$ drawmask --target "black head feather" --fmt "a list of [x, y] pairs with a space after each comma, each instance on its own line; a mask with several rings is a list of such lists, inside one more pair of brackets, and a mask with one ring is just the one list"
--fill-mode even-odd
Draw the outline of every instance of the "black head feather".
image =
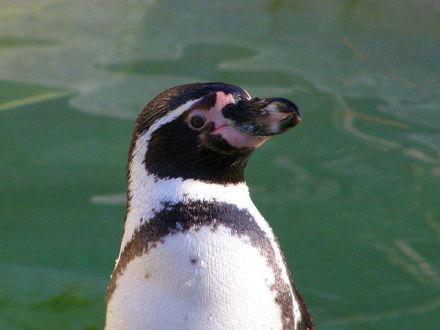
[[[145, 156], [145, 166], [147, 171], [159, 178], [174, 178], [193, 179], [222, 184], [244, 182], [244, 169], [247, 163], [250, 150], [241, 150], [235, 149], [216, 137], [200, 134], [190, 129], [185, 125], [183, 115], [175, 120], [162, 126], [153, 133], [150, 141], [148, 150]], [[234, 97], [236, 101], [251, 98], [244, 89], [233, 85], [222, 83], [194, 83], [173, 87], [161, 93], [148, 103], [139, 116], [136, 122], [129, 154], [129, 163], [131, 162], [134, 145], [139, 136], [147, 130], [158, 120], [173, 110], [189, 101], [207, 97], [206, 102], [210, 103], [209, 96], [221, 91]], [[200, 143], [200, 138], [209, 140], [210, 146]], [[215, 104], [215, 97], [212, 102]]]

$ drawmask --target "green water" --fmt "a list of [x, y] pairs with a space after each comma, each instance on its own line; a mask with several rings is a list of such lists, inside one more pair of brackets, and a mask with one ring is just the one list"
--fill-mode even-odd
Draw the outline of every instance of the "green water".
[[440, 7], [437, 1], [203, 1], [8, 1], [0, 1], [0, 329], [102, 329], [104, 314], [104, 292], [120, 243], [124, 213], [125, 165], [133, 120], [144, 104], [162, 90], [177, 84], [198, 81], [225, 81], [243, 86], [256, 96], [281, 96], [293, 99], [303, 111], [303, 123], [290, 133], [276, 138], [256, 152], [246, 172], [255, 202], [279, 236], [295, 279], [321, 329], [440, 329], [440, 67], [438, 57], [440, 50]]

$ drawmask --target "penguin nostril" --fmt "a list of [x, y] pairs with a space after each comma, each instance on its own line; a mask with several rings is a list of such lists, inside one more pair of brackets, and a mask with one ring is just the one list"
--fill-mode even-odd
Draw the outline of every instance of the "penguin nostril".
[[233, 116], [236, 111], [236, 104], [232, 103], [226, 105], [221, 111], [223, 115], [225, 118], [229, 118]]

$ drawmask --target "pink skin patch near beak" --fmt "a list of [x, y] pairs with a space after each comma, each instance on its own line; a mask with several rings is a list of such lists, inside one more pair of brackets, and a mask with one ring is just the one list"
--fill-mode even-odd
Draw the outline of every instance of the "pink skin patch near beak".
[[195, 109], [191, 111], [189, 116], [196, 114], [201, 114], [206, 118], [208, 123], [214, 123], [214, 130], [210, 133], [213, 135], [220, 135], [232, 146], [236, 148], [255, 148], [261, 145], [268, 140], [268, 137], [251, 136], [244, 133], [235, 128], [232, 121], [223, 116], [222, 109], [229, 104], [234, 103], [235, 105], [235, 98], [230, 94], [226, 94], [223, 92], [216, 92], [216, 102], [210, 109]]

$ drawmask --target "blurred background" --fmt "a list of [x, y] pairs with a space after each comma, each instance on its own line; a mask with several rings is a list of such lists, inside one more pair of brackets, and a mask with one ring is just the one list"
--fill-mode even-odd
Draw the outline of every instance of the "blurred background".
[[290, 133], [276, 138], [256, 152], [246, 172], [254, 201], [279, 236], [294, 277], [320, 329], [440, 329], [440, 63], [440, 3], [436, 1], [389, 0], [385, 1], [252, 1], [218, 1], [0, 0], [0, 329], [98, 329], [103, 327], [105, 290], [119, 248], [124, 218], [125, 168], [133, 121], [142, 107], [160, 91], [177, 84], [199, 81], [222, 81], [240, 85], [256, 96], [278, 96], [292, 99], [303, 110], [303, 123]]

